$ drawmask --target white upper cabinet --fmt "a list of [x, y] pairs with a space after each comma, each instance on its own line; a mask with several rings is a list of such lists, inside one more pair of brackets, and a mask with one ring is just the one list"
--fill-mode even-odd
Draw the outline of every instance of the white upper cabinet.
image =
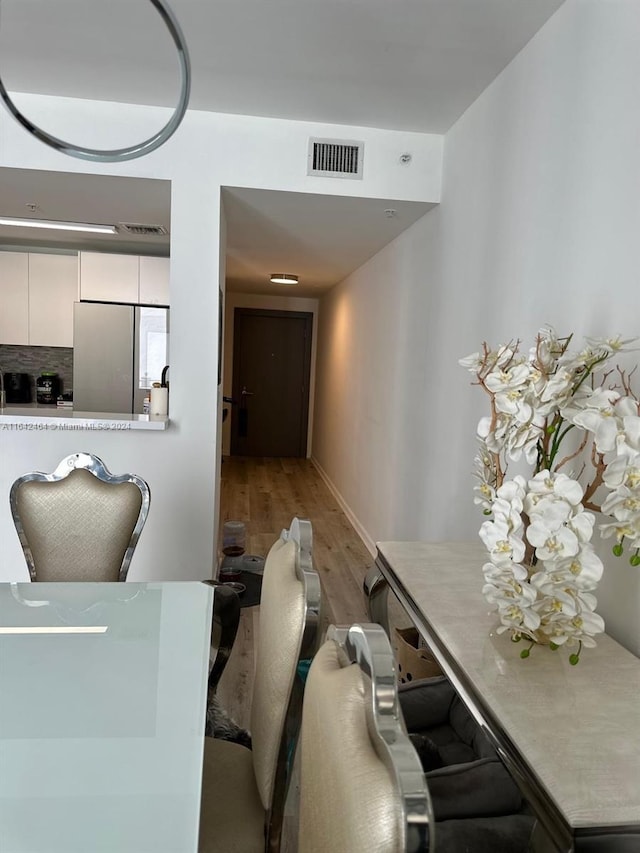
[[80, 299], [85, 300], [91, 300], [107, 302], [120, 302], [134, 304], [138, 303], [139, 256], [104, 253], [80, 252]]
[[145, 305], [156, 305], [169, 306], [169, 278], [170, 262], [169, 258], [159, 257], [141, 256], [139, 260], [139, 292], [138, 303]]
[[0, 251], [0, 344], [73, 347], [73, 304], [79, 300], [169, 306], [169, 258], [90, 252], [81, 252], [77, 255]]
[[80, 252], [80, 300], [169, 306], [169, 258], [89, 252]]
[[0, 344], [24, 345], [29, 343], [29, 306], [28, 253], [0, 252]]
[[58, 255], [29, 253], [29, 345], [37, 345], [73, 347], [73, 307], [78, 298], [79, 287], [78, 280], [78, 255]]

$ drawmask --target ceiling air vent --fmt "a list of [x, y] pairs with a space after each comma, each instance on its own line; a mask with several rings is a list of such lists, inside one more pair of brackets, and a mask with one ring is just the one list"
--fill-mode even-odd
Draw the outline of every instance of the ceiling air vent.
[[130, 234], [140, 236], [163, 236], [168, 234], [168, 230], [164, 226], [158, 225], [153, 225], [130, 223], [118, 223], [118, 230]]
[[309, 142], [308, 165], [308, 175], [314, 176], [362, 179], [363, 157], [364, 143], [360, 142], [340, 140], [311, 138]]

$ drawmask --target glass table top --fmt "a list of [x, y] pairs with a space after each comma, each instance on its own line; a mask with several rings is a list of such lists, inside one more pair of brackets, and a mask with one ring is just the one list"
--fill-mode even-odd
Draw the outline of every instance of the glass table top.
[[0, 584], [0, 850], [5, 853], [186, 853], [197, 849], [203, 741], [213, 588], [201, 583], [48, 583]]

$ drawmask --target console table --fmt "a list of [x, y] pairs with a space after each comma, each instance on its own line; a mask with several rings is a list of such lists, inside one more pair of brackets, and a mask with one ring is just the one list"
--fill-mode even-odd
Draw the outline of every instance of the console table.
[[480, 543], [381, 542], [368, 586], [371, 618], [386, 625], [386, 594], [391, 588], [472, 714], [491, 739], [544, 827], [543, 853], [576, 851], [628, 853], [640, 850], [640, 660], [606, 635], [597, 636], [597, 648], [584, 650], [578, 666], [570, 666], [566, 649], [533, 648], [528, 660], [518, 656], [523, 645], [511, 643], [508, 634], [497, 634], [498, 618], [482, 595], [484, 550]]

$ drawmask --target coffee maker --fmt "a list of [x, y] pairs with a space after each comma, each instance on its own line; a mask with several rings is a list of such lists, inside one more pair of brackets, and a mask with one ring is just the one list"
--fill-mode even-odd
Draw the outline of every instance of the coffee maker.
[[5, 393], [5, 402], [8, 404], [27, 404], [32, 402], [31, 378], [28, 373], [6, 372], [3, 375], [3, 381]]

